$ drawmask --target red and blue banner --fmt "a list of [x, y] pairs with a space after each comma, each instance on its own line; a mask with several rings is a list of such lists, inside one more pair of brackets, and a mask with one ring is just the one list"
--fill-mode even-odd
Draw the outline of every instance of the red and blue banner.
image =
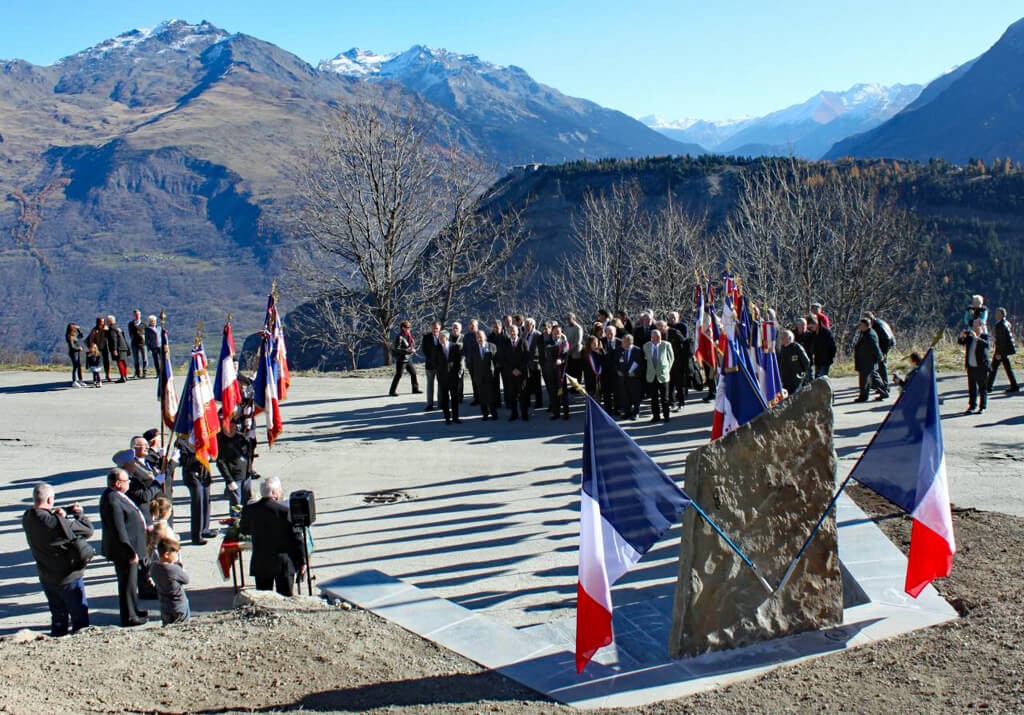
[[273, 291], [268, 297], [267, 311], [265, 318], [265, 330], [270, 334], [271, 342], [269, 353], [274, 377], [276, 382], [277, 400], [285, 401], [290, 384], [290, 372], [287, 360], [287, 352], [281, 318], [279, 314], [275, 295]]
[[216, 405], [208, 373], [207, 357], [201, 342], [193, 349], [189, 370], [179, 402], [177, 414], [172, 429], [187, 441], [194, 451], [196, 458], [207, 467], [218, 455], [217, 435], [220, 428]]
[[272, 445], [283, 429], [279, 403], [278, 388], [278, 381], [275, 375], [272, 357], [273, 349], [273, 340], [271, 334], [265, 331], [261, 334], [261, 343], [257, 360], [257, 371], [253, 382], [254, 398], [257, 413], [261, 412], [265, 414], [268, 445]]
[[741, 351], [746, 354], [746, 349], [740, 346], [736, 339], [727, 339], [726, 343], [725, 354], [718, 380], [715, 398], [715, 409], [713, 421], [711, 439], [715, 440], [745, 424], [760, 414], [768, 408], [758, 383], [751, 373], [746, 360], [741, 357]]

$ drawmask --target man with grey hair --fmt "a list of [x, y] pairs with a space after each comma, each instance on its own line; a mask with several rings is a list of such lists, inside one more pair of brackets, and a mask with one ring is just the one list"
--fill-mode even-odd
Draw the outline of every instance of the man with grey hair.
[[569, 355], [568, 363], [563, 370], [563, 375], [568, 374], [578, 381], [582, 381], [583, 367], [583, 357], [582, 353], [583, 343], [583, 329], [578, 322], [575, 313], [569, 312], [566, 316], [566, 325], [563, 332], [568, 345]]
[[449, 331], [441, 331], [439, 335], [439, 344], [433, 354], [431, 364], [437, 378], [439, 397], [439, 402], [446, 424], [461, 423], [459, 416], [459, 407], [461, 391], [461, 385], [463, 381], [462, 350], [460, 345], [451, 341]]
[[92, 537], [93, 527], [77, 501], [67, 510], [54, 506], [55, 494], [53, 487], [46, 483], [40, 483], [33, 488], [33, 506], [23, 514], [22, 525], [37, 568], [37, 572], [51, 615], [50, 635], [57, 638], [70, 632], [74, 633], [89, 625], [89, 612], [84, 583], [84, 568], [73, 568], [66, 559], [63, 545], [72, 539]]
[[479, 355], [477, 351], [470, 349], [475, 347], [477, 343], [477, 333], [479, 329], [479, 322], [475, 319], [469, 319], [467, 326], [467, 331], [466, 336], [463, 341], [463, 351], [465, 371], [468, 372], [471, 380], [472, 398], [471, 405], [478, 405], [479, 401], [478, 386], [474, 368], [475, 360]]
[[251, 536], [252, 550], [250, 569], [258, 590], [269, 590], [274, 587], [282, 596], [292, 596], [296, 577], [302, 575], [305, 564], [301, 532], [291, 523], [288, 505], [281, 501], [282, 487], [280, 479], [276, 477], [269, 477], [260, 483], [261, 499], [243, 506], [239, 530], [244, 534]]
[[789, 330], [783, 330], [781, 334], [781, 347], [778, 353], [778, 360], [782, 385], [789, 395], [793, 394], [809, 379], [810, 360], [802, 345], [796, 342], [793, 332]]
[[114, 468], [107, 474], [107, 486], [100, 498], [100, 513], [102, 525], [102, 553], [114, 565], [117, 581], [119, 610], [122, 627], [138, 626], [147, 622], [148, 612], [139, 608], [138, 576], [143, 566], [147, 568], [148, 554], [146, 547], [147, 524], [142, 512], [127, 495], [130, 481], [129, 475], [124, 469]]

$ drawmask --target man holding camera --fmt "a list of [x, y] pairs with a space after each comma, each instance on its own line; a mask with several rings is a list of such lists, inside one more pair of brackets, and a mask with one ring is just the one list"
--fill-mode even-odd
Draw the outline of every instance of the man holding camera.
[[74, 633], [89, 626], [89, 612], [84, 583], [84, 568], [75, 568], [69, 564], [64, 547], [71, 540], [93, 536], [93, 527], [77, 502], [70, 507], [70, 515], [61, 507], [54, 507], [55, 492], [51, 485], [41, 482], [33, 488], [33, 506], [23, 514], [22, 523], [31, 552], [36, 562], [38, 574], [51, 615], [51, 636], [59, 637], [70, 633]]
[[291, 523], [288, 504], [281, 502], [282, 486], [279, 477], [268, 477], [261, 482], [260, 489], [262, 498], [255, 502], [245, 505], [242, 511], [240, 529], [242, 533], [251, 536], [252, 550], [250, 569], [258, 590], [270, 590], [273, 586], [282, 596], [292, 596], [295, 579], [303, 573], [305, 565], [303, 540], [300, 531]]

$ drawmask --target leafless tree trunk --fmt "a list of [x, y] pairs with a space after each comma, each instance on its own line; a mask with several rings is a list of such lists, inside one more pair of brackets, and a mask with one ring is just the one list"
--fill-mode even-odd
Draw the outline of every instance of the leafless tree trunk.
[[920, 227], [909, 212], [897, 205], [895, 196], [884, 196], [876, 185], [826, 166], [791, 160], [773, 161], [743, 178], [740, 199], [725, 228], [722, 242], [729, 267], [744, 279], [745, 291], [754, 301], [776, 308], [781, 320], [790, 320], [807, 313], [811, 301], [821, 302], [832, 319], [836, 339], [843, 344], [863, 311], [870, 310], [894, 322], [913, 316], [919, 319], [921, 307], [930, 305], [935, 284], [929, 278], [927, 247]]
[[579, 250], [563, 260], [564, 284], [563, 306], [574, 306], [582, 311], [595, 310], [600, 306], [612, 310], [627, 309], [634, 299], [641, 268], [637, 260], [637, 249], [649, 238], [651, 227], [650, 215], [643, 206], [643, 194], [636, 181], [615, 183], [609, 192], [596, 193], [589, 191], [584, 195], [583, 205], [572, 219], [572, 237]]
[[669, 191], [665, 202], [653, 216], [650, 235], [635, 251], [640, 270], [637, 285], [639, 302], [661, 313], [679, 309], [686, 315], [691, 305], [694, 283], [698, 270], [703, 270], [717, 260], [717, 256], [712, 256], [705, 219], [692, 216], [677, 203]]
[[[312, 254], [322, 286], [315, 286], [314, 294], [338, 297], [362, 295], [365, 301], [353, 323], [365, 330], [364, 336], [382, 348], [385, 362], [390, 362], [389, 339], [401, 312], [405, 310], [418, 278], [416, 271], [421, 251], [441, 223], [443, 196], [436, 186], [442, 173], [443, 157], [426, 143], [424, 133], [410, 120], [371, 106], [358, 106], [342, 111], [326, 125], [323, 139], [301, 167], [299, 183], [300, 207], [297, 220], [312, 242]], [[359, 303], [346, 298], [345, 305], [353, 311]]]

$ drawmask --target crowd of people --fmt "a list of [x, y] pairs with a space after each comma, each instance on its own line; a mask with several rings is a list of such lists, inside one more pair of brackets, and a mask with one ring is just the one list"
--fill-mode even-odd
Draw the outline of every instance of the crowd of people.
[[[165, 625], [186, 621], [191, 614], [185, 588], [190, 580], [180, 559], [181, 539], [174, 530], [172, 508], [174, 474], [179, 469], [190, 496], [190, 534], [193, 545], [202, 545], [220, 533], [210, 527], [212, 473], [210, 467], [197, 460], [186, 439], [178, 437], [170, 451], [164, 451], [159, 431], [153, 428], [131, 438], [128, 449], [113, 454], [114, 467], [106, 475], [106, 486], [99, 498], [99, 513], [102, 526], [101, 553], [115, 567], [120, 623], [124, 628], [147, 624], [150, 613], [139, 602], [153, 598], [159, 602], [161, 622]], [[267, 477], [260, 484], [260, 498], [252, 499], [252, 481], [261, 477], [251, 469], [255, 454], [255, 440], [245, 436], [253, 415], [243, 402], [218, 434], [218, 456], [215, 465], [224, 481], [229, 512], [237, 515], [239, 531], [250, 537], [252, 549], [250, 568], [258, 589], [275, 589], [283, 595], [293, 595], [295, 581], [305, 570], [302, 536], [290, 523], [287, 504], [281, 502], [282, 488], [279, 478]], [[93, 535], [93, 525], [79, 502], [64, 508], [55, 505], [55, 489], [43, 482], [33, 489], [33, 506], [23, 514], [22, 524], [51, 614], [51, 636], [62, 636], [90, 625], [84, 578], [85, 566], [73, 545]]]
[[[717, 384], [710, 363], [699, 359], [694, 333], [675, 310], [657, 319], [652, 311], [641, 312], [635, 324], [623, 310], [613, 314], [602, 308], [585, 327], [573, 312], [566, 314], [564, 322], [542, 321], [520, 315], [507, 315], [484, 326], [479, 320], [468, 320], [466, 332], [458, 321], [446, 328], [436, 320], [417, 342], [408, 321], [403, 321], [391, 347], [395, 370], [389, 394], [395, 396], [404, 374], [409, 376], [413, 393], [423, 393], [412, 358], [422, 356], [426, 374], [425, 411], [440, 409], [447, 424], [459, 424], [466, 374], [472, 387], [470, 406], [478, 406], [483, 420], [497, 419], [500, 405], [508, 410], [508, 421], [525, 420], [546, 404], [550, 419], [569, 419], [569, 396], [576, 382], [610, 414], [636, 421], [647, 404], [651, 422], [668, 422], [672, 412], [682, 410], [692, 390], [706, 390], [703, 401], [713, 400]], [[782, 385], [790, 395], [816, 377], [827, 376], [837, 356], [837, 346], [828, 315], [817, 302], [788, 329], [780, 332], [776, 346]], [[867, 312], [854, 343], [855, 364], [861, 381], [857, 401], [866, 401], [873, 389], [881, 400], [889, 396], [886, 361], [896, 341], [889, 323]]]
[[[113, 315], [97, 317], [94, 325], [86, 336], [77, 323], [69, 323], [66, 328], [65, 339], [71, 364], [71, 379], [70, 386], [74, 388], [88, 387], [99, 388], [104, 383], [124, 383], [128, 381], [128, 360], [134, 361], [134, 379], [146, 379], [151, 363], [157, 375], [163, 363], [160, 358], [161, 338], [156, 315], [151, 315], [143, 322], [140, 310], [135, 310], [126, 335]], [[111, 379], [111, 368], [116, 368], [118, 377], [115, 381]], [[83, 363], [90, 376], [89, 381], [85, 381], [83, 373]]]

